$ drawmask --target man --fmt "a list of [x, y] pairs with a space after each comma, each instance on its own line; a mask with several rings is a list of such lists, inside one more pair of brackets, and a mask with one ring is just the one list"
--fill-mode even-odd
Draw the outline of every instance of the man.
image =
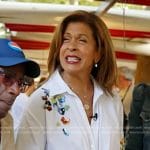
[[134, 70], [131, 70], [133, 69], [126, 67], [128, 66], [122, 66], [118, 67], [118, 72], [117, 85], [119, 94], [121, 98], [122, 104], [123, 102], [124, 114], [124, 135], [125, 137], [127, 125], [128, 119], [128, 117], [127, 117], [130, 110], [130, 104], [132, 99], [132, 95], [134, 84]]
[[126, 141], [125, 150], [150, 150], [150, 66], [150, 56], [147, 56], [141, 55], [137, 57], [137, 67], [135, 75], [135, 86], [133, 92], [132, 101], [129, 115], [128, 130], [126, 138]]
[[118, 82], [117, 80], [118, 84], [117, 82], [118, 86], [117, 84], [119, 91], [119, 93], [121, 97], [123, 103], [125, 115], [126, 114], [127, 116], [130, 110], [130, 105], [132, 97], [133, 88], [134, 84], [134, 77], [135, 71], [130, 68], [129, 68], [126, 66], [121, 66], [119, 67], [118, 68], [118, 79], [117, 77]]
[[40, 68], [38, 64], [37, 63], [26, 58], [20, 47], [15, 43], [7, 39], [0, 39], [0, 150], [14, 150], [15, 148], [14, 143], [14, 139], [12, 122], [12, 118], [8, 112], [10, 109], [14, 101], [21, 91], [22, 93], [26, 85], [28, 85], [27, 81], [27, 77], [34, 78], [40, 75]]
[[21, 93], [16, 97], [15, 102], [14, 102], [12, 107], [11, 108], [10, 114], [11, 114], [13, 118], [13, 122], [14, 132], [15, 139], [16, 141], [17, 133], [19, 128], [20, 122], [22, 118], [24, 112], [29, 102], [29, 98], [32, 93], [35, 89], [35, 83], [33, 79], [34, 78], [29, 78], [28, 82], [31, 83], [23, 90], [26, 92], [22, 93]]

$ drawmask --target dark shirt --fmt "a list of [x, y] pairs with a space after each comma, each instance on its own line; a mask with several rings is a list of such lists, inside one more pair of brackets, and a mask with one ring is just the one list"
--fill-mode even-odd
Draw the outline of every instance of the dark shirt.
[[150, 150], [150, 85], [142, 84], [138, 84], [140, 85], [135, 86], [133, 93], [133, 100], [131, 105], [131, 109], [129, 115], [129, 120], [128, 124], [129, 126], [128, 131], [126, 137], [126, 143], [125, 150]]

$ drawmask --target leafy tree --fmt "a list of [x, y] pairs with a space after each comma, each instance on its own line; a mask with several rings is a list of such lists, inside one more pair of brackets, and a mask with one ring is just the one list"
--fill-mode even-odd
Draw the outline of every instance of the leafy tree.
[[[68, 4], [69, 2], [69, 0], [17, 0], [15, 1], [24, 2], [31, 2], [42, 3], [46, 3], [61, 4]], [[93, 2], [88, 0], [79, 0], [79, 5], [83, 5], [94, 6], [98, 6], [99, 4], [99, 2], [96, 2], [93, 0]]]

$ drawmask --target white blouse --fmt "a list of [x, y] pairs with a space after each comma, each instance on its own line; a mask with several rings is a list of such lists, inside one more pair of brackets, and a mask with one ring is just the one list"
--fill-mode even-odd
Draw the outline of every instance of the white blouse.
[[18, 150], [76, 150], [120, 150], [120, 141], [122, 137], [123, 133], [122, 129], [123, 123], [123, 111], [121, 102], [119, 96], [115, 93], [113, 97], [110, 95], [106, 95], [102, 90], [98, 84], [94, 80], [94, 89], [93, 110], [93, 114], [98, 116], [92, 119], [90, 125], [84, 108], [80, 99], [67, 85], [62, 78], [57, 69], [47, 82], [43, 86], [38, 89], [32, 94], [28, 108], [24, 114], [18, 134], [17, 139], [16, 145]]

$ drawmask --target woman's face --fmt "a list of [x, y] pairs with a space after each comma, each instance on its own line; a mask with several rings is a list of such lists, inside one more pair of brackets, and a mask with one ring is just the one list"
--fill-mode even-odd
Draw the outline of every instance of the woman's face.
[[98, 61], [100, 56], [99, 52], [97, 50], [96, 43], [91, 30], [89, 26], [83, 23], [79, 22], [74, 22], [76, 23], [69, 23], [63, 36], [63, 41], [62, 45], [60, 49], [60, 55], [59, 53], [60, 63], [61, 65], [64, 70], [65, 71], [69, 73], [81, 73], [83, 72], [87, 74], [90, 74], [91, 71], [94, 64], [94, 63]]

